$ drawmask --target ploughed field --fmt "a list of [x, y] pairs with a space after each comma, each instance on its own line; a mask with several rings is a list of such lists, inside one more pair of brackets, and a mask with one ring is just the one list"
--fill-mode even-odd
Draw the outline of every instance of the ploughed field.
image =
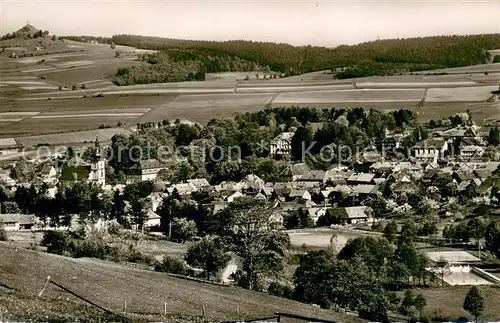
[[[500, 79], [500, 64], [489, 64], [438, 71], [424, 71], [409, 75], [381, 76], [344, 80], [335, 80], [329, 71], [321, 71], [287, 78], [263, 79], [263, 73], [243, 72], [208, 74], [205, 82], [189, 82], [124, 86], [117, 87], [107, 79], [120, 68], [141, 64], [137, 59], [137, 55], [146, 51], [118, 45], [114, 51], [107, 44], [92, 44], [67, 41], [57, 44], [52, 54], [14, 59], [0, 55], [0, 137], [15, 137], [96, 129], [100, 126], [115, 127], [119, 124], [129, 126], [142, 122], [182, 119], [203, 123], [213, 118], [231, 118], [237, 113], [260, 110], [269, 105], [274, 107], [295, 105], [309, 107], [364, 107], [389, 111], [403, 108], [416, 110], [422, 121], [447, 116], [470, 108], [476, 121], [500, 119], [498, 104], [487, 100], [492, 97], [492, 91], [497, 90]], [[117, 50], [121, 52], [120, 58], [114, 57]]]

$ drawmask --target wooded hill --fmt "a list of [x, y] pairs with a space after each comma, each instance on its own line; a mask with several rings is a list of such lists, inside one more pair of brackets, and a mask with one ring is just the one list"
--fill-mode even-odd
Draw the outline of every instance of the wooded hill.
[[342, 78], [357, 77], [373, 75], [383, 75], [431, 69], [449, 68], [487, 63], [487, 50], [500, 48], [500, 34], [482, 34], [480, 35], [448, 36], [441, 36], [401, 39], [380, 40], [358, 44], [352, 46], [344, 45], [333, 48], [313, 46], [294, 46], [282, 43], [244, 41], [239, 40], [220, 42], [206, 41], [179, 40], [166, 38], [129, 35], [115, 35], [109, 40], [116, 44], [133, 46], [144, 49], [163, 50], [174, 48], [185, 48], [215, 55], [231, 55], [264, 66], [269, 66], [271, 70], [291, 74], [298, 74], [334, 68], [347, 67], [344, 72], [338, 73], [337, 77]]
[[120, 85], [142, 84], [172, 82], [191, 81], [196, 80], [201, 81], [205, 80], [205, 73], [230, 72], [243, 72], [262, 71], [269, 72], [269, 67], [263, 67], [254, 61], [249, 61], [235, 55], [231, 55], [223, 53], [213, 53], [205, 50], [184, 48], [167, 48], [157, 53], [150, 53], [138, 56], [140, 60], [148, 64], [119, 69], [117, 73], [112, 79], [115, 84]]

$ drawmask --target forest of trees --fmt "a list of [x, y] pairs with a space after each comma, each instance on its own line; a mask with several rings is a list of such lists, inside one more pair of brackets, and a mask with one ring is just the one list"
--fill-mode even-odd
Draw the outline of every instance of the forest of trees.
[[122, 68], [117, 71], [116, 75], [112, 77], [112, 81], [118, 85], [148, 84], [151, 83], [176, 82], [189, 81], [204, 81], [206, 73], [242, 71], [244, 72], [261, 71], [269, 71], [269, 67], [261, 67], [257, 63], [245, 60], [237, 56], [222, 54], [217, 54], [189, 49], [174, 49], [170, 48], [158, 53], [150, 53], [142, 55], [138, 58], [143, 62], [148, 63], [128, 68]]
[[210, 52], [219, 55], [231, 55], [264, 66], [268, 66], [273, 71], [286, 73], [290, 75], [341, 67], [348, 67], [345, 71], [336, 76], [340, 78], [345, 78], [375, 75], [383, 75], [431, 69], [449, 68], [486, 63], [487, 57], [486, 50], [500, 48], [500, 38], [498, 34], [483, 34], [479, 35], [421, 37], [417, 38], [380, 40], [363, 43], [351, 46], [343, 45], [333, 48], [313, 46], [294, 46], [282, 43], [260, 42], [237, 40], [221, 42], [205, 41], [178, 40], [165, 38], [130, 35], [115, 35], [111, 39], [115, 44], [126, 45], [155, 50], [167, 50], [173, 48], [182, 48], [204, 53]]

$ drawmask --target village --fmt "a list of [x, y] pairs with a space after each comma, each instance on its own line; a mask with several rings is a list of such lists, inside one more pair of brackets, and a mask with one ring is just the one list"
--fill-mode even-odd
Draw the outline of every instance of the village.
[[[467, 114], [461, 114], [464, 122], [457, 126], [428, 131], [427, 138], [416, 142], [408, 158], [402, 159], [390, 153], [403, 146], [405, 136], [411, 136], [412, 128], [398, 134], [387, 130], [378, 145], [368, 145], [350, 161], [333, 165], [326, 170], [311, 169], [305, 162], [290, 162], [280, 173], [277, 181], [267, 182], [255, 174], [250, 174], [238, 181], [223, 181], [213, 185], [205, 178], [192, 178], [175, 183], [162, 180], [161, 174], [171, 167], [167, 162], [156, 159], [143, 159], [126, 171], [124, 183], [111, 185], [106, 182], [106, 157], [101, 155], [102, 148], [97, 139], [89, 163], [75, 153], [70, 160], [57, 167], [57, 160], [64, 156], [56, 156], [16, 162], [32, 164], [31, 168], [36, 170], [30, 183], [10, 178], [12, 168], [5, 169], [0, 178], [4, 191], [9, 190], [14, 202], [9, 202], [5, 192], [0, 217], [6, 232], [21, 231], [68, 230], [68, 225], [54, 225], [34, 214], [22, 214], [16, 204], [16, 191], [24, 187], [27, 191], [32, 183], [40, 183], [49, 198], [55, 199], [59, 186], [77, 183], [87, 183], [100, 188], [100, 195], [123, 194], [127, 186], [143, 182], [153, 183], [151, 192], [142, 199], [142, 223], [135, 223], [130, 211], [128, 222], [132, 230], [153, 233], [162, 231], [162, 204], [173, 196], [197, 209], [203, 209], [207, 217], [223, 210], [240, 197], [249, 197], [270, 203], [273, 209], [273, 222], [278, 230], [288, 230], [292, 245], [301, 248], [314, 247], [323, 248], [329, 246], [331, 234], [341, 235], [346, 231], [348, 236], [385, 235], [384, 227], [392, 220], [400, 226], [409, 218], [417, 219], [420, 240], [426, 247], [422, 249], [432, 264], [444, 259], [450, 267], [443, 279], [446, 285], [494, 285], [500, 283], [500, 274], [494, 269], [481, 269], [488, 256], [480, 250], [485, 248], [483, 237], [487, 222], [483, 224], [483, 233], [476, 236], [466, 234], [467, 238], [449, 233], [461, 223], [477, 216], [485, 217], [498, 208], [499, 190], [498, 155], [491, 145], [491, 132], [485, 132], [468, 120]], [[269, 143], [269, 156], [283, 160], [291, 155], [293, 132], [281, 132]], [[4, 154], [15, 153], [12, 143], [4, 150]], [[330, 228], [332, 233], [316, 232], [316, 228]], [[346, 238], [336, 248], [342, 248], [347, 242]], [[477, 244], [467, 242], [473, 238], [477, 238]], [[348, 121], [341, 117], [336, 122], [342, 123]], [[448, 241], [453, 248], [443, 247]], [[170, 226], [168, 236], [173, 233]]]

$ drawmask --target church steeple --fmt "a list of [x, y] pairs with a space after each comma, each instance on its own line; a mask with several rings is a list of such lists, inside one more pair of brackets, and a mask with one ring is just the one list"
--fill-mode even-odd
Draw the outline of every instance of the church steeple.
[[91, 163], [91, 174], [90, 178], [91, 182], [95, 183], [103, 187], [104, 187], [105, 183], [105, 162], [101, 157], [101, 148], [98, 139], [96, 135], [95, 146], [95, 150], [92, 162]]
[[95, 145], [95, 149], [94, 158], [95, 160], [99, 160], [101, 156], [100, 153], [101, 148], [100, 145], [97, 135], [96, 136]]

